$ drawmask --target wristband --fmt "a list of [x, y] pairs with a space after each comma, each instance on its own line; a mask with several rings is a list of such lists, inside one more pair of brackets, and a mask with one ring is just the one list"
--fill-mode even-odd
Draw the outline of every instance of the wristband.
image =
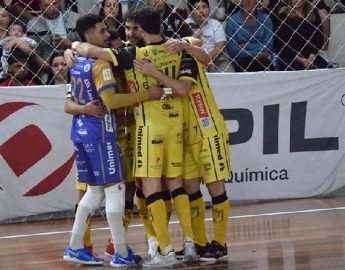
[[76, 50], [76, 46], [81, 43], [78, 41], [74, 41], [71, 46], [72, 50]]
[[163, 87], [163, 89], [162, 89], [164, 93], [164, 95], [171, 95], [173, 91], [172, 92], [172, 88]]

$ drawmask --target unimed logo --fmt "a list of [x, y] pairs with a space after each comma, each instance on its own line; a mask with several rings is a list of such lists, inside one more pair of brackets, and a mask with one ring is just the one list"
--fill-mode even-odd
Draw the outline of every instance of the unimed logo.
[[[52, 149], [52, 146], [49, 140], [42, 130], [37, 125], [32, 124], [25, 126], [5, 141], [0, 147], [0, 154], [17, 177], [19, 177], [31, 168], [38, 165], [40, 160], [47, 156]], [[73, 165], [74, 158], [73, 154], [65, 163], [55, 170], [49, 173], [49, 168], [41, 168], [47, 171], [47, 176], [43, 179], [39, 180], [37, 184], [24, 194], [24, 196], [36, 196], [44, 194], [56, 188], [68, 175]], [[1, 122], [8, 117], [14, 114], [19, 110], [25, 107], [38, 105], [34, 103], [22, 102], [12, 102], [8, 103], [0, 104], [0, 122]], [[1, 190], [5, 191], [2, 187]]]
[[[306, 138], [305, 134], [307, 129], [306, 123], [307, 107], [307, 101], [291, 102], [290, 124], [289, 128], [290, 136], [290, 144], [289, 146], [290, 152], [301, 152], [320, 151], [339, 150], [339, 137], [326, 137]], [[280, 105], [278, 104], [269, 105], [263, 106], [263, 154], [278, 154], [279, 136]], [[236, 132], [230, 133], [230, 141], [231, 145], [246, 143], [252, 138], [255, 126], [253, 114], [249, 109], [243, 108], [238, 108], [236, 109], [225, 109], [221, 110], [225, 120], [234, 120], [238, 122], [238, 129]]]

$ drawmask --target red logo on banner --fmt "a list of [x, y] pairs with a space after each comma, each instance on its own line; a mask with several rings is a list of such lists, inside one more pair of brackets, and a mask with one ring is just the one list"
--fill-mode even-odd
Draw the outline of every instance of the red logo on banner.
[[[0, 153], [9, 166], [17, 177], [21, 176], [25, 172], [36, 164], [48, 154], [51, 150], [52, 146], [49, 140], [42, 130], [37, 126], [32, 124], [25, 127], [15, 134], [1, 145], [0, 146]], [[73, 165], [74, 157], [73, 154], [65, 163], [40, 182], [23, 196], [36, 196], [44, 194], [56, 188], [66, 177], [69, 173]], [[17, 111], [27, 106], [36, 105], [38, 104], [23, 102], [13, 102], [11, 103], [7, 103], [0, 105], [0, 122]]]
[[203, 118], [208, 117], [208, 115], [205, 104], [203, 98], [200, 93], [195, 93], [193, 94], [192, 95], [193, 99], [198, 112], [199, 117]]

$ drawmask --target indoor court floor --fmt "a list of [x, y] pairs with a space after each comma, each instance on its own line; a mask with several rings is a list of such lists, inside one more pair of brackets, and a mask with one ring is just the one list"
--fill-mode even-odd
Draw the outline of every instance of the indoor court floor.
[[[235, 203], [232, 207], [228, 226], [227, 241], [229, 253], [229, 261], [206, 265], [201, 263], [176, 265], [173, 269], [209, 269], [213, 270], [224, 269], [238, 270], [247, 269], [293, 270], [297, 269], [322, 270], [345, 269], [345, 197], [334, 197], [330, 198], [319, 198], [248, 203], [242, 204]], [[87, 267], [63, 261], [63, 251], [68, 243], [70, 231], [73, 223], [73, 219], [0, 225], [0, 270], [28, 270], [85, 269], [89, 270], [112, 269], [108, 264], [102, 267]], [[145, 256], [147, 250], [144, 229], [140, 222], [139, 218], [135, 216], [127, 233], [127, 240], [129, 244], [136, 253]], [[94, 251], [102, 256], [110, 233], [104, 217], [96, 217], [93, 224]], [[182, 238], [176, 216], [173, 215], [169, 226], [175, 250], [180, 250]], [[212, 222], [210, 218], [211, 211], [208, 210], [207, 226], [209, 239], [212, 233]], [[133, 267], [129, 269], [146, 269], [143, 267]]]

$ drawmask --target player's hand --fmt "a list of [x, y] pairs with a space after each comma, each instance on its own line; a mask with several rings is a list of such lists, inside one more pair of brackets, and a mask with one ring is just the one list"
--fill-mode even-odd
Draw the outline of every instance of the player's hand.
[[177, 40], [172, 40], [166, 43], [168, 44], [165, 47], [165, 49], [169, 52], [181, 52], [185, 50], [188, 44], [186, 42]]
[[69, 68], [74, 67], [76, 62], [76, 61], [73, 51], [69, 49], [68, 49], [64, 51], [64, 57], [67, 64]]
[[145, 59], [147, 60], [134, 60], [134, 64], [135, 68], [144, 74], [148, 76], [150, 76], [154, 77], [155, 72], [159, 72], [157, 68], [156, 68], [154, 64], [150, 59]]
[[98, 105], [99, 101], [97, 100], [92, 100], [83, 106], [83, 114], [84, 114], [100, 118], [104, 117], [105, 113], [106, 113], [106, 109], [103, 107]]
[[162, 97], [164, 93], [162, 89], [162, 87], [156, 86], [150, 86], [148, 91], [149, 93], [149, 100], [158, 100], [162, 98], [160, 97]]

